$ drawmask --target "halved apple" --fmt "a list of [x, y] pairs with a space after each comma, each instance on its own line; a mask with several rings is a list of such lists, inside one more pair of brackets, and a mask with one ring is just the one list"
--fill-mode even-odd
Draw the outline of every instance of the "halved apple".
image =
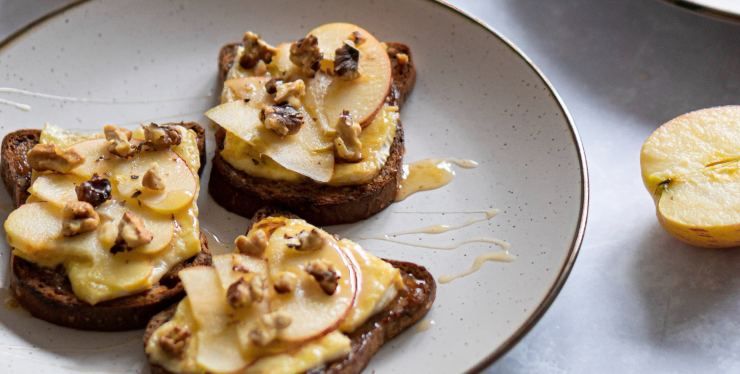
[[[289, 293], [273, 295], [270, 302], [270, 309], [290, 316], [294, 322], [279, 333], [279, 338], [285, 341], [298, 342], [321, 336], [336, 328], [348, 314], [357, 293], [357, 284], [355, 266], [337, 244], [336, 240], [324, 232], [325, 244], [322, 248], [311, 251], [301, 251], [289, 248], [290, 238], [295, 237], [302, 230], [311, 230], [313, 227], [300, 220], [290, 220], [287, 225], [279, 228], [271, 235], [265, 255], [268, 265], [268, 272], [272, 278], [283, 272], [293, 273], [298, 280], [295, 291]], [[332, 264], [339, 276], [338, 286], [332, 296], [325, 293], [313, 277], [306, 273], [305, 266], [312, 260], [324, 260]]]
[[[169, 150], [162, 151], [142, 152], [132, 159], [116, 166], [114, 184], [119, 198], [129, 200], [133, 198], [139, 201], [145, 206], [159, 213], [166, 214], [177, 212], [189, 206], [197, 191], [198, 181], [186, 162], [174, 152]], [[157, 164], [160, 175], [165, 189], [161, 191], [148, 190], [142, 186], [143, 177], [146, 172]]]
[[42, 174], [37, 177], [28, 191], [32, 195], [36, 197], [39, 201], [45, 201], [60, 207], [64, 207], [67, 202], [78, 200], [75, 189], [76, 185], [84, 181], [82, 178], [68, 174]]
[[726, 106], [695, 111], [678, 117], [661, 126], [644, 142], [641, 154], [641, 165], [644, 184], [655, 200], [658, 219], [667, 232], [694, 246], [719, 248], [740, 246], [740, 106]]
[[356, 25], [345, 23], [329, 23], [314, 29], [307, 34], [317, 36], [319, 46], [324, 58], [333, 61], [335, 54], [335, 50], [348, 40], [353, 33], [357, 32], [364, 41], [356, 47], [360, 51], [359, 64], [360, 77], [354, 80], [347, 81], [333, 78], [329, 87], [322, 88], [326, 83], [319, 73], [308, 85], [306, 101], [312, 110], [324, 113], [329, 126], [335, 126], [342, 111], [349, 110], [352, 118], [364, 126], [368, 125], [374, 116], [384, 103], [391, 84], [391, 63], [384, 45], [377, 40], [372, 34]]
[[153, 240], [144, 245], [134, 249], [135, 252], [149, 254], [158, 252], [166, 248], [171, 243], [174, 236], [174, 222], [171, 216], [164, 216], [152, 213], [135, 205], [129, 204], [125, 206], [117, 201], [108, 201], [97, 208], [98, 212], [101, 217], [101, 221], [105, 222], [109, 221], [113, 223], [114, 227], [118, 227], [123, 215], [126, 211], [130, 211], [141, 219], [145, 228], [151, 232], [153, 236]]

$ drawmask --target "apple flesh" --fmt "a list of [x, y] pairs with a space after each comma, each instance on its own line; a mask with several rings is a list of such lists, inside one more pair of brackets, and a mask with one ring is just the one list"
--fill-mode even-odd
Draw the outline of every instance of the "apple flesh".
[[[275, 294], [270, 300], [270, 309], [290, 316], [294, 323], [279, 332], [279, 338], [285, 341], [294, 342], [304, 341], [321, 336], [335, 329], [348, 314], [357, 293], [357, 284], [355, 266], [338, 245], [333, 237], [325, 233], [325, 244], [322, 248], [312, 251], [299, 251], [288, 247], [288, 237], [294, 237], [302, 230], [311, 230], [312, 226], [305, 224], [297, 224], [298, 220], [290, 220], [287, 225], [279, 228], [271, 235], [265, 255], [270, 276], [273, 280], [280, 272], [288, 272], [294, 274], [298, 280], [295, 291], [284, 294]], [[319, 259], [327, 261], [332, 264], [340, 276], [337, 289], [333, 295], [326, 294], [312, 277], [305, 272], [304, 268], [308, 262]]]
[[740, 246], [740, 106], [728, 106], [700, 110], [677, 117], [657, 129], [644, 143], [641, 154], [641, 167], [644, 184], [655, 200], [657, 214], [659, 221], [668, 232], [687, 243], [700, 247], [721, 248]]
[[75, 189], [76, 185], [84, 181], [80, 178], [69, 174], [42, 174], [37, 177], [28, 191], [32, 195], [36, 197], [38, 201], [43, 201], [51, 203], [59, 207], [64, 207], [69, 202], [78, 200]]
[[354, 120], [360, 123], [363, 127], [367, 126], [384, 103], [390, 89], [391, 81], [391, 63], [384, 45], [377, 40], [372, 34], [356, 25], [345, 23], [330, 23], [311, 30], [308, 34], [316, 37], [324, 59], [333, 61], [336, 49], [349, 39], [353, 32], [357, 32], [365, 41], [356, 46], [360, 53], [359, 64], [360, 77], [353, 80], [332, 79], [331, 84], [326, 87], [326, 82], [321, 82], [320, 73], [307, 85], [307, 101], [314, 111], [323, 113], [329, 126], [334, 127], [338, 121], [342, 111], [348, 110]]

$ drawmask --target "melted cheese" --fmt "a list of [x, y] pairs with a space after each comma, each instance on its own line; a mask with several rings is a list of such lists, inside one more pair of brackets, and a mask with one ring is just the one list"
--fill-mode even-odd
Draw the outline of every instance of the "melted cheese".
[[[133, 250], [127, 253], [113, 254], [101, 244], [96, 231], [71, 237], [61, 237], [45, 243], [25, 243], [22, 239], [23, 233], [8, 232], [8, 238], [15, 255], [43, 266], [52, 267], [60, 264], [64, 266], [75, 295], [83, 301], [93, 304], [144, 291], [151, 288], [172, 268], [179, 263], [199, 253], [201, 249], [197, 202], [194, 198], [190, 205], [174, 214], [162, 215], [168, 219], [173, 218], [175, 222], [175, 230], [171, 240], [165, 249], [150, 253], [143, 253]], [[200, 163], [196, 134], [181, 127], [182, 143], [171, 149], [185, 160], [196, 178]], [[41, 142], [66, 147], [81, 141], [97, 138], [101, 135], [82, 135], [68, 132], [48, 125], [41, 133]], [[43, 211], [52, 216], [56, 223], [48, 223], [52, 230], [59, 230], [61, 226], [61, 206], [40, 202], [49, 200], [32, 194], [26, 204], [44, 204]], [[124, 201], [124, 197], [115, 195], [117, 190], [113, 187], [113, 198], [118, 201]], [[158, 213], [147, 211], [148, 214], [156, 215]]]
[[[331, 185], [355, 185], [367, 183], [375, 177], [381, 170], [390, 154], [390, 149], [396, 134], [399, 118], [398, 107], [385, 105], [379, 112], [373, 120], [362, 132], [360, 136], [363, 158], [359, 163], [335, 163], [333, 174], [327, 183]], [[227, 132], [221, 154], [225, 161], [234, 167], [251, 175], [262, 178], [292, 182], [299, 182], [304, 181], [305, 177], [282, 166], [260, 151], [259, 148], [248, 143], [231, 133]]]
[[[238, 273], [232, 273], [234, 264], [243, 263], [245, 267], [257, 271], [245, 274], [251, 275], [265, 273], [268, 261], [237, 254], [230, 254], [213, 257], [215, 269], [204, 268], [200, 271], [205, 273], [191, 278], [189, 274], [184, 274], [183, 281], [189, 296], [180, 303], [173, 318], [156, 330], [146, 344], [146, 352], [151, 361], [173, 372], [220, 372], [212, 367], [204, 367], [200, 360], [203, 350], [214, 353], [218, 364], [219, 352], [230, 352], [231, 358], [221, 357], [224, 362], [236, 363], [246, 361], [245, 366], [238, 372], [249, 373], [295, 373], [304, 372], [347, 355], [351, 350], [351, 341], [344, 333], [350, 333], [388, 305], [403, 287], [400, 271], [381, 259], [365, 251], [357, 243], [344, 239], [337, 242], [339, 247], [355, 266], [358, 279], [358, 292], [349, 313], [336, 329], [316, 338], [305, 341], [290, 342], [279, 339], [264, 347], [238, 342], [236, 337], [246, 335], [241, 326], [252, 324], [260, 313], [254, 314], [254, 306], [236, 312], [224, 304], [225, 300], [210, 300], [214, 297], [225, 298], [225, 290]], [[182, 356], [174, 357], [164, 352], [159, 343], [163, 336], [176, 326], [187, 328], [191, 334]], [[281, 225], [298, 229], [314, 229], [315, 227], [300, 219], [272, 218], [269, 226]], [[277, 229], [268, 234], [282, 237], [285, 230]], [[240, 358], [232, 357], [236, 348], [242, 353]], [[189, 293], [194, 291], [201, 293], [195, 298]], [[196, 315], [198, 309], [209, 317]], [[198, 300], [202, 302], [198, 305], [192, 305]], [[259, 228], [262, 221], [254, 225]]]

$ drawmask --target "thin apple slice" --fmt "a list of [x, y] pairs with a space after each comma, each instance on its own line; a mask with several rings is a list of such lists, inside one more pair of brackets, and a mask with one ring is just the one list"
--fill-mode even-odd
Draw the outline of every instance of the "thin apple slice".
[[225, 88], [229, 90], [232, 95], [227, 95], [222, 98], [223, 102], [240, 100], [244, 101], [256, 108], [260, 108], [268, 101], [268, 96], [265, 89], [265, 85], [269, 78], [265, 77], [244, 77], [226, 80], [224, 83]]
[[[133, 199], [140, 201], [146, 207], [163, 214], [175, 213], [189, 206], [196, 194], [198, 186], [198, 180], [186, 162], [172, 150], [141, 152], [131, 160], [116, 166], [114, 182], [119, 198], [128, 200]], [[160, 177], [164, 185], [164, 191], [153, 191], [143, 187], [142, 182], [144, 174], [157, 164]]]
[[229, 308], [217, 271], [211, 267], [200, 266], [186, 269], [179, 272], [179, 276], [184, 285], [194, 318], [200, 329], [198, 333], [198, 345], [196, 357], [197, 363], [208, 371], [219, 372], [233, 372], [242, 368], [249, 363], [242, 356], [237, 330], [229, 326]]
[[117, 201], [108, 201], [97, 208], [98, 212], [101, 217], [101, 221], [105, 222], [109, 221], [112, 222], [114, 227], [118, 226], [125, 212], [129, 211], [141, 219], [145, 228], [151, 232], [153, 236], [152, 241], [139, 247], [132, 249], [138, 253], [151, 254], [159, 252], [167, 247], [172, 241], [174, 237], [174, 228], [175, 224], [171, 216], [165, 216], [156, 214], [131, 204], [124, 205]]
[[206, 112], [206, 116], [240, 139], [252, 145], [256, 151], [269, 157], [279, 164], [288, 169], [320, 182], [326, 182], [330, 180], [334, 167], [333, 142], [325, 136], [319, 126], [303, 108], [299, 109], [303, 115], [304, 123], [296, 135], [281, 137], [264, 127], [259, 119], [260, 109], [242, 101], [234, 101], [222, 104]]
[[36, 197], [39, 201], [45, 201], [54, 204], [55, 206], [62, 207], [69, 202], [78, 200], [75, 189], [76, 185], [84, 180], [73, 175], [65, 174], [42, 174], [37, 177], [28, 191], [32, 195]]
[[268, 70], [270, 75], [278, 79], [288, 80], [292, 78], [300, 75], [300, 70], [290, 59], [290, 49], [291, 43], [281, 43], [274, 48], [276, 48], [276, 52], [270, 64], [268, 64]]
[[107, 150], [108, 144], [105, 139], [93, 139], [80, 142], [73, 145], [69, 148], [76, 150], [84, 159], [84, 162], [80, 165], [72, 170], [71, 173], [78, 175], [85, 179], [89, 179], [95, 174], [103, 175], [110, 167], [109, 159], [113, 157]]
[[323, 103], [323, 107], [312, 108], [324, 112], [328, 122], [332, 127], [336, 124], [342, 111], [348, 110], [354, 119], [360, 123], [363, 127], [369, 124], [371, 120], [383, 104], [390, 89], [391, 81], [391, 63], [384, 45], [377, 40], [372, 34], [356, 25], [345, 23], [329, 23], [314, 29], [307, 34], [317, 36], [319, 47], [325, 59], [334, 60], [335, 51], [356, 31], [364, 41], [357, 46], [360, 53], [359, 64], [360, 77], [354, 80], [333, 79], [331, 86], [325, 91], [308, 89], [307, 96], [323, 93], [324, 98], [312, 97], [306, 99], [318, 103]]
[[[337, 327], [347, 315], [357, 293], [357, 285], [355, 267], [337, 244], [336, 240], [328, 234], [324, 233], [325, 245], [321, 248], [311, 251], [301, 251], [289, 248], [289, 238], [294, 237], [302, 230], [310, 230], [314, 227], [301, 220], [290, 220], [287, 225], [279, 228], [271, 235], [265, 255], [267, 260], [270, 276], [275, 277], [282, 272], [288, 272], [294, 274], [298, 280], [295, 291], [285, 294], [277, 294], [271, 299], [270, 309], [288, 315], [295, 322], [279, 333], [279, 338], [285, 341], [296, 342], [304, 341], [323, 335]], [[309, 262], [315, 260], [323, 260], [332, 264], [340, 278], [334, 294], [328, 295], [304, 269]]]

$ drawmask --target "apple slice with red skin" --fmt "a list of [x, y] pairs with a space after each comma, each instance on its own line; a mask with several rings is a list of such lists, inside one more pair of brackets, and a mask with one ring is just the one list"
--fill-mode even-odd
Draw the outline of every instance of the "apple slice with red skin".
[[333, 61], [336, 49], [342, 46], [345, 41], [349, 40], [353, 33], [357, 32], [362, 40], [356, 47], [359, 51], [359, 77], [353, 80], [345, 80], [337, 78], [331, 78], [331, 83], [327, 85], [325, 81], [324, 73], [319, 72], [315, 78], [309, 81], [307, 87], [306, 100], [314, 111], [323, 113], [326, 119], [326, 124], [332, 128], [336, 125], [343, 110], [348, 110], [354, 120], [360, 123], [364, 127], [369, 124], [384, 103], [390, 89], [392, 80], [391, 65], [385, 46], [367, 31], [356, 25], [345, 23], [329, 23], [311, 30], [308, 34], [316, 37], [324, 59]]
[[[357, 266], [349, 256], [340, 248], [335, 239], [328, 234], [322, 232], [326, 242], [322, 248], [311, 251], [301, 251], [287, 246], [301, 230], [310, 230], [314, 227], [300, 220], [290, 220], [286, 225], [277, 229], [270, 238], [268, 248], [265, 253], [270, 278], [274, 280], [280, 272], [289, 272], [294, 274], [298, 281], [294, 291], [284, 294], [275, 293], [271, 296], [270, 309], [288, 316], [292, 319], [291, 325], [280, 331], [278, 336], [282, 341], [299, 342], [322, 336], [336, 329], [348, 314], [357, 294]], [[308, 263], [316, 260], [325, 260], [332, 264], [339, 276], [338, 286], [332, 295], [325, 293], [314, 278], [303, 269]]]

